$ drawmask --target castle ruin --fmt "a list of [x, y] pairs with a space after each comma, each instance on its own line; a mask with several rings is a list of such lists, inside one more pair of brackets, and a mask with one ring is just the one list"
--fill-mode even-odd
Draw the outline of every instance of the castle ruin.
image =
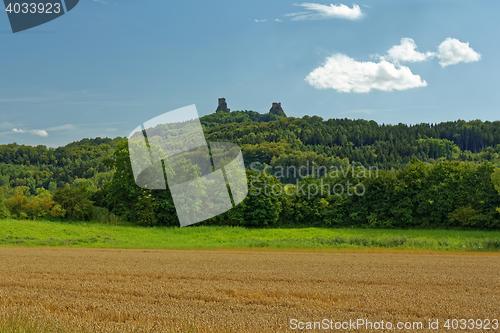
[[230, 112], [230, 108], [229, 110], [228, 105], [225, 98], [219, 98], [218, 101], [218, 107], [216, 111], [218, 113], [222, 112], [226, 112], [226, 113]]

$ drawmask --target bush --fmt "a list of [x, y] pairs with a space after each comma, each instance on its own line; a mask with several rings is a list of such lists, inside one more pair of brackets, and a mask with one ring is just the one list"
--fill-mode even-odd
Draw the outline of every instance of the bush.
[[108, 224], [118, 224], [120, 221], [119, 217], [112, 213], [107, 209], [102, 207], [94, 207], [92, 213], [92, 220], [95, 221]]
[[21, 187], [16, 187], [7, 199], [5, 203], [8, 209], [13, 216], [19, 218], [27, 218], [26, 210], [28, 202], [28, 191], [29, 191], [28, 187], [20, 186]]
[[26, 212], [27, 216], [31, 219], [52, 218], [59, 218], [64, 216], [64, 209], [58, 204], [53, 200], [52, 194], [48, 191], [44, 189], [37, 189], [37, 195], [28, 197], [26, 208]]
[[5, 192], [4, 188], [0, 188], [0, 219], [10, 217], [10, 213], [8, 208], [7, 208], [5, 196]]
[[94, 207], [93, 201], [90, 199], [96, 190], [91, 181], [87, 180], [76, 180], [73, 184], [69, 185], [67, 184], [63, 187], [55, 191], [54, 199], [64, 210], [64, 217], [73, 220], [89, 220], [92, 218], [92, 214]]
[[262, 173], [257, 173], [249, 172], [248, 174], [249, 192], [247, 197], [238, 208], [241, 210], [241, 218], [240, 225], [251, 227], [259, 227], [272, 226], [278, 224], [282, 210], [282, 204], [284, 197], [281, 183], [273, 176]]
[[456, 209], [448, 215], [450, 221], [452, 225], [459, 226], [476, 226], [481, 220], [481, 214], [475, 209], [469, 206], [465, 207], [460, 207]]

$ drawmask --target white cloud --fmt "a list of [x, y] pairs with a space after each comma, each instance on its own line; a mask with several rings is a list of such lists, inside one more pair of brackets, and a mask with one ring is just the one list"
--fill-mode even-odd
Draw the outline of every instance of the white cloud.
[[386, 58], [391, 61], [397, 63], [404, 63], [402, 62], [412, 63], [425, 61], [433, 57], [435, 53], [429, 52], [424, 53], [417, 51], [417, 46], [414, 40], [410, 38], [403, 38], [400, 40], [400, 44], [394, 46], [389, 49]]
[[27, 130], [20, 128], [14, 128], [11, 130], [13, 133], [20, 134], [29, 134], [40, 137], [48, 137], [49, 135], [47, 131], [45, 130], [39, 129]]
[[460, 40], [453, 38], [448, 38], [439, 45], [438, 50], [437, 56], [439, 60], [442, 67], [446, 67], [452, 65], [463, 63], [477, 62], [481, 59], [481, 55], [472, 48], [470, 46], [468, 42], [461, 42]]
[[343, 54], [336, 54], [326, 59], [325, 63], [307, 75], [305, 81], [316, 89], [330, 89], [346, 93], [367, 93], [375, 90], [388, 92], [405, 90], [427, 86], [427, 82], [418, 75], [413, 73], [409, 67], [402, 65], [404, 63], [415, 63], [437, 58], [442, 67], [462, 63], [475, 62], [481, 60], [481, 55], [470, 47], [469, 43], [463, 42], [454, 38], [448, 38], [439, 45], [437, 52], [421, 52], [417, 50], [417, 46], [414, 40], [410, 38], [402, 38], [399, 44], [390, 48], [384, 56], [372, 56], [373, 61], [358, 61]]
[[283, 19], [279, 18], [275, 18], [271, 20], [265, 18], [261, 19], [256, 18], [252, 21], [254, 21], [254, 23], [265, 23], [269, 22], [282, 23], [283, 21]]
[[18, 127], [12, 128], [10, 132], [16, 134], [29, 134], [34, 136], [43, 137], [48, 137], [50, 132], [70, 131], [76, 129], [76, 126], [72, 124], [64, 124], [62, 125], [56, 126], [45, 129], [26, 129]]
[[49, 134], [48, 133], [46, 130], [42, 130], [34, 129], [36, 130], [32, 130], [29, 132], [33, 135], [41, 137], [48, 137]]
[[363, 14], [359, 5], [355, 4], [350, 7], [346, 5], [342, 4], [329, 4], [329, 5], [317, 3], [312, 3], [308, 2], [295, 5], [305, 9], [306, 11], [303, 12], [287, 14], [286, 16], [291, 17], [292, 20], [300, 20], [323, 19], [334, 18], [338, 19], [357, 20], [361, 18]]
[[315, 88], [320, 89], [332, 89], [339, 92], [350, 93], [367, 93], [374, 90], [387, 92], [394, 91], [399, 91], [427, 86], [426, 81], [422, 79], [419, 75], [415, 74], [406, 66], [398, 66], [385, 60], [381, 60], [378, 62], [365, 62], [357, 61], [343, 54], [336, 54], [326, 59], [323, 65], [313, 70], [306, 78], [306, 82]]

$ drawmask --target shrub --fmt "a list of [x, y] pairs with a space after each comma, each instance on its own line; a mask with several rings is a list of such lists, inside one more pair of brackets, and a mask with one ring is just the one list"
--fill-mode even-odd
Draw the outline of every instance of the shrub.
[[64, 216], [69, 219], [76, 220], [89, 220], [92, 218], [92, 214], [94, 207], [91, 197], [96, 190], [91, 181], [87, 180], [76, 180], [73, 184], [69, 185], [67, 183], [64, 187], [57, 189], [54, 195], [54, 199], [62, 208], [65, 212]]

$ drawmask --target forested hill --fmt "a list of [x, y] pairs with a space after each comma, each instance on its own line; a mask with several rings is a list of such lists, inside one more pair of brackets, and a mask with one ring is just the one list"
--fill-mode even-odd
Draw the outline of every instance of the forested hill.
[[0, 145], [0, 186], [8, 184], [12, 187], [21, 186], [27, 186], [33, 191], [37, 188], [59, 187], [80, 178], [87, 179], [98, 177], [110, 176], [113, 168], [112, 157], [118, 144], [125, 140], [121, 138], [113, 139], [103, 138], [85, 139], [57, 148], [50, 148], [43, 146], [34, 147], [14, 144]]
[[210, 140], [228, 140], [242, 145], [247, 161], [257, 159], [263, 162], [272, 163], [273, 158], [282, 159], [283, 155], [295, 154], [299, 151], [309, 152], [308, 157], [313, 159], [316, 153], [319, 159], [328, 157], [345, 158], [352, 162], [358, 162], [366, 166], [377, 166], [383, 168], [397, 167], [415, 158], [425, 161], [442, 158], [468, 160], [491, 160], [498, 158], [500, 149], [500, 121], [458, 121], [435, 124], [400, 125], [380, 125], [373, 121], [341, 119], [324, 120], [318, 116], [298, 118], [277, 117], [272, 115], [247, 111], [207, 115], [202, 119]]
[[203, 122], [210, 130], [220, 132], [220, 137], [238, 140], [242, 143], [248, 143], [253, 144], [267, 142], [298, 140], [305, 145], [344, 146], [358, 147], [375, 145], [379, 142], [406, 144], [410, 143], [414, 144], [418, 139], [431, 138], [449, 140], [463, 150], [478, 152], [487, 147], [493, 147], [500, 144], [500, 121], [465, 121], [461, 120], [434, 124], [425, 123], [414, 125], [407, 125], [403, 124], [393, 125], [378, 124], [374, 121], [343, 119], [333, 119], [325, 120], [317, 116], [306, 116], [302, 118], [291, 118], [281, 117], [249, 111], [221, 113], [212, 114], [202, 118]]
[[[249, 195], [237, 208], [206, 223], [252, 226], [290, 225], [398, 227], [449, 227], [500, 228], [500, 122], [459, 121], [436, 124], [404, 125], [380, 125], [372, 121], [343, 119], [325, 120], [318, 117], [289, 118], [279, 115], [242, 111], [238, 112], [221, 112], [203, 117], [202, 121], [208, 141], [231, 141], [242, 147], [248, 171]], [[143, 225], [178, 225], [175, 209], [168, 191], [150, 191], [136, 187], [132, 174], [126, 138], [106, 139], [98, 138], [82, 140], [59, 148], [21, 146], [16, 144], [0, 145], [0, 218], [6, 217], [40, 219], [95, 220], [106, 222], [124, 220]], [[279, 169], [300, 170], [300, 174], [280, 174]], [[377, 170], [373, 174], [362, 170]], [[341, 169], [342, 173], [329, 173]]]
[[[498, 161], [500, 154], [500, 121], [493, 122], [476, 120], [467, 122], [462, 120], [436, 124], [400, 125], [380, 125], [373, 121], [341, 119], [324, 120], [316, 116], [306, 116], [302, 118], [282, 117], [250, 111], [236, 111], [229, 113], [216, 113], [203, 117], [202, 121], [209, 141], [231, 141], [242, 146], [247, 165], [256, 161], [274, 166], [279, 165], [283, 166], [312, 164], [330, 166], [354, 162], [386, 169], [399, 167], [414, 159], [429, 161], [440, 159], [474, 161]], [[92, 178], [97, 175], [112, 171], [112, 155], [117, 145], [126, 139], [95, 138], [78, 141], [59, 148], [35, 147], [14, 144], [0, 145], [0, 184], [9, 182], [11, 186], [25, 185], [33, 189], [39, 187], [59, 186], [79, 178]]]

